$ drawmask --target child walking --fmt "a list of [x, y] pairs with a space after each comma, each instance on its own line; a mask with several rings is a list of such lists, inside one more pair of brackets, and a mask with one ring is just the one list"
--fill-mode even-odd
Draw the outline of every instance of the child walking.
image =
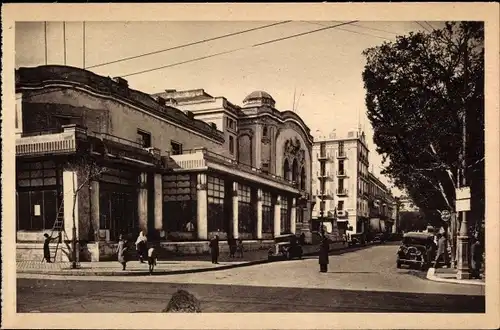
[[154, 269], [154, 266], [156, 266], [157, 258], [157, 251], [154, 245], [148, 250], [148, 256], [149, 274], [151, 275]]

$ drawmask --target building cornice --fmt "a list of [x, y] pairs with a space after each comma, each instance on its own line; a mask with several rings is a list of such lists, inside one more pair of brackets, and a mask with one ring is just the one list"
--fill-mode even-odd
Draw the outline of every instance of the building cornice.
[[162, 105], [148, 94], [135, 90], [129, 88], [115, 81], [109, 77], [100, 76], [89, 71], [78, 68], [67, 66], [50, 65], [28, 68], [24, 67], [16, 70], [16, 91], [34, 89], [42, 89], [50, 87], [78, 88], [86, 90], [94, 94], [104, 98], [110, 98], [120, 102], [135, 106], [137, 108], [168, 121], [178, 126], [192, 131], [207, 138], [214, 140], [220, 143], [224, 143], [224, 137], [223, 132], [216, 130], [203, 121], [189, 118], [187, 114], [180, 110], [170, 106]]

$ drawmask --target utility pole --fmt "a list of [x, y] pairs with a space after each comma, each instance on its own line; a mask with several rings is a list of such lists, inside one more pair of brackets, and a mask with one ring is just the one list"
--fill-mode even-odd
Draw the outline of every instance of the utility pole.
[[[469, 256], [469, 240], [467, 218], [467, 208], [461, 208], [461, 211], [457, 209], [461, 214], [461, 221], [459, 234], [457, 238], [458, 259], [456, 279], [471, 279]], [[461, 158], [460, 166], [461, 178], [457, 182], [460, 188], [467, 188], [466, 161], [467, 151], [466, 153], [467, 141], [467, 98], [464, 96], [461, 118], [462, 130], [462, 145], [460, 158]], [[463, 44], [464, 50], [464, 95], [467, 95], [468, 81], [468, 39], [467, 37]]]

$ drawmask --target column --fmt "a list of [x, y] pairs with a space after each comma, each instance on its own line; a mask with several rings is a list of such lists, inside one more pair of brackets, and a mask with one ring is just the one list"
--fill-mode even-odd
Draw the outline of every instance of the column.
[[[72, 241], [74, 237], [78, 242], [78, 234], [79, 230], [78, 226], [79, 222], [78, 215], [78, 199], [75, 193], [78, 184], [77, 177], [78, 179], [77, 171], [65, 170], [64, 169], [63, 174], [64, 218], [64, 233], [62, 233], [62, 240], [68, 240]], [[73, 246], [70, 241], [68, 246], [64, 244], [60, 249], [65, 249], [65, 245], [68, 248], [69, 260], [73, 261]], [[79, 261], [79, 253], [76, 253], [76, 261]], [[78, 251], [78, 247], [76, 247], [76, 251]]]
[[207, 223], [207, 175], [203, 173], [197, 175], [197, 218], [196, 227], [198, 239], [203, 240], [208, 240]]
[[262, 239], [262, 220], [263, 210], [262, 193], [263, 193], [261, 188], [257, 189], [257, 201], [256, 210], [257, 218], [256, 231], [256, 235], [257, 239]]
[[147, 234], [147, 230], [148, 228], [147, 224], [148, 220], [148, 201], [147, 178], [147, 173], [141, 173], [139, 176], [138, 202], [138, 225], [140, 230]]
[[276, 202], [274, 206], [274, 237], [280, 235], [281, 229], [281, 197], [278, 195], [276, 199]]
[[296, 198], [292, 198], [292, 203], [290, 212], [290, 230], [292, 234], [295, 234], [296, 232]]
[[232, 207], [233, 213], [232, 211], [233, 218], [233, 222], [232, 226], [233, 236], [237, 240], [239, 236], [238, 219], [238, 184], [237, 182], [233, 182], [232, 197], [232, 201], [233, 209]]
[[[64, 207], [64, 230], [67, 236], [67, 239], [73, 239], [73, 227], [77, 228], [76, 229], [76, 237], [78, 240], [78, 200], [74, 194], [77, 188], [77, 172], [73, 171], [65, 170], [63, 173], [63, 185]], [[74, 208], [74, 214], [75, 218], [73, 220], [73, 206]]]
[[162, 175], [157, 172], [154, 176], [154, 228], [159, 232], [163, 230], [163, 202], [162, 179]]
[[90, 188], [91, 212], [91, 220], [92, 226], [94, 230], [94, 235], [96, 242], [99, 236], [100, 220], [100, 188], [99, 181], [91, 181]]
[[255, 137], [255, 148], [254, 146], [255, 154], [254, 160], [255, 162], [255, 167], [259, 169], [261, 168], [261, 159], [262, 153], [261, 149], [262, 141], [262, 125], [258, 124], [256, 128]]

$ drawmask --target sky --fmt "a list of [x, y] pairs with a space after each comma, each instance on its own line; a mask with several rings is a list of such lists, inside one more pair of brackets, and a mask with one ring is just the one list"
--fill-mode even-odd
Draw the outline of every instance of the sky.
[[[366, 132], [369, 151], [370, 170], [391, 188], [392, 184], [379, 173], [383, 167], [381, 156], [376, 153], [371, 126], [366, 116], [365, 97], [362, 76], [365, 60], [362, 50], [380, 45], [385, 41], [395, 40], [396, 36], [443, 26], [441, 22], [373, 22], [363, 21], [258, 46], [252, 46], [264, 42], [343, 23], [338, 21], [295, 21], [199, 44], [120, 62], [97, 66], [109, 62], [271, 24], [279, 22], [237, 21], [232, 22], [214, 21], [170, 21], [164, 22], [67, 22], [64, 27], [62, 22], [34, 22], [16, 22], [16, 68], [50, 64], [67, 65], [87, 68], [97, 74], [111, 77], [122, 76], [127, 79], [131, 88], [152, 94], [168, 89], [184, 90], [202, 88], [213, 96], [225, 96], [230, 102], [240, 105], [247, 95], [256, 90], [266, 91], [274, 97], [277, 110], [293, 110], [302, 117], [315, 137], [328, 135], [334, 130], [338, 136], [360, 127]], [[191, 62], [139, 74], [135, 73], [186, 61]], [[394, 188], [393, 193], [397, 196], [402, 193]], [[211, 57], [207, 56], [223, 52], [227, 53]], [[190, 60], [207, 57], [197, 61]]]

